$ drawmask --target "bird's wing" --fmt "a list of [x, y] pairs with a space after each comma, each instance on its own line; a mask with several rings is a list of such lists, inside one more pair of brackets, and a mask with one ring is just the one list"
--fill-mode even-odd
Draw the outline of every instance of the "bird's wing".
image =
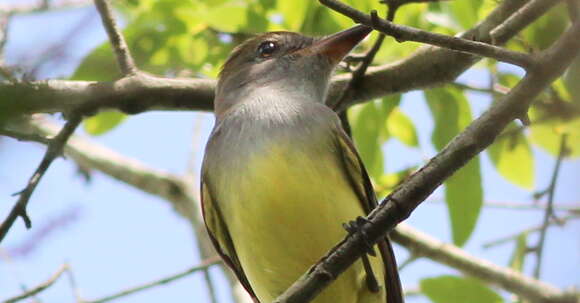
[[208, 180], [202, 176], [201, 189], [202, 187], [201, 193], [202, 211], [205, 223], [211, 240], [214, 246], [225, 262], [233, 271], [242, 285], [247, 291], [255, 302], [259, 302], [242, 268], [236, 252], [226, 224], [225, 223], [219, 205], [215, 199], [216, 196], [212, 194], [211, 184], [208, 184]]
[[[343, 165], [344, 171], [350, 183], [360, 200], [366, 213], [368, 213], [377, 206], [376, 198], [372, 184], [360, 157], [352, 142], [338, 123], [334, 129], [336, 133], [337, 143], [337, 149], [340, 155], [340, 160]], [[402, 289], [398, 273], [396, 261], [392, 247], [389, 238], [385, 237], [384, 241], [380, 241], [378, 245], [385, 267], [385, 282], [387, 293], [387, 303], [403, 303]]]

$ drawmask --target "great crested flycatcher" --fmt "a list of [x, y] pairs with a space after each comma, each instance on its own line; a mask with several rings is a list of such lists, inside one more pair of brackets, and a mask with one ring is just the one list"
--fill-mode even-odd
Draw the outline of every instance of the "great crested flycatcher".
[[[270, 303], [313, 265], [347, 234], [341, 224], [368, 213], [377, 203], [369, 178], [354, 146], [342, 129], [339, 119], [324, 103], [333, 69], [372, 29], [359, 24], [352, 28], [318, 40], [291, 32], [270, 32], [248, 40], [234, 50], [220, 73], [214, 104], [216, 120], [212, 134], [207, 144], [203, 163], [201, 187], [204, 219], [211, 238], [217, 250], [256, 302]], [[390, 242], [386, 239], [377, 245], [381, 253], [376, 257], [357, 261], [313, 301], [319, 303], [402, 303], [401, 287]], [[376, 276], [377, 288], [369, 287], [369, 274]]]

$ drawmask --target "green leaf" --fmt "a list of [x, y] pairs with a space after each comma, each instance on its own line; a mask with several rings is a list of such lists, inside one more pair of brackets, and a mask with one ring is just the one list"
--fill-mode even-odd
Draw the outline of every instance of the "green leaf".
[[580, 105], [580, 56], [578, 56], [568, 68], [565, 75], [564, 74], [563, 81], [565, 86], [570, 95], [572, 100], [575, 104]]
[[283, 24], [286, 30], [299, 31], [303, 24], [307, 15], [307, 12], [313, 4], [313, 2], [309, 0], [295, 0], [293, 1], [277, 1], [276, 8], [276, 12], [282, 16], [283, 16]]
[[487, 151], [493, 164], [499, 173], [506, 179], [514, 184], [530, 190], [534, 187], [534, 162], [532, 150], [526, 138], [522, 132], [517, 130], [517, 125], [513, 121], [507, 129], [503, 132], [511, 135], [502, 135], [489, 147]]
[[82, 61], [71, 78], [75, 80], [110, 81], [114, 79], [120, 78], [121, 74], [116, 66], [116, 62], [111, 49], [110, 44], [107, 42], [97, 48], [86, 57]]
[[479, 10], [482, 6], [484, 0], [457, 0], [449, 2], [450, 7], [453, 14], [455, 18], [464, 30], [472, 27], [479, 21]]
[[538, 49], [546, 49], [557, 40], [568, 26], [569, 20], [566, 6], [565, 4], [561, 4], [554, 7], [529, 26], [522, 32], [525, 41], [529, 42], [529, 45]]
[[527, 236], [528, 234], [524, 232], [517, 237], [516, 241], [516, 245], [509, 262], [509, 267], [519, 272], [522, 272], [525, 260], [525, 257], [528, 249], [527, 242]]
[[[388, 118], [394, 110], [398, 110], [401, 98], [401, 94], [391, 95], [382, 99], [381, 107], [381, 111], [384, 116]], [[380, 141], [381, 143], [385, 142], [390, 139], [391, 135], [389, 129], [386, 124], [387, 127], [381, 127], [380, 134]]]
[[247, 6], [231, 4], [227, 4], [212, 7], [206, 11], [198, 13], [198, 17], [212, 27], [218, 30], [226, 32], [237, 32], [248, 23], [247, 14]]
[[418, 147], [418, 140], [415, 128], [410, 118], [397, 107], [390, 114], [387, 119], [387, 128], [389, 133], [398, 139], [405, 144], [411, 147]]
[[432, 301], [436, 303], [498, 303], [503, 302], [503, 298], [480, 281], [474, 278], [451, 276], [440, 276], [435, 278], [429, 278], [421, 280], [420, 285], [421, 291]]
[[[451, 224], [453, 242], [461, 247], [469, 238], [475, 228], [483, 201], [483, 193], [480, 168], [479, 157], [475, 157], [445, 182], [445, 193]], [[462, 90], [450, 86], [426, 90], [424, 94], [435, 121], [435, 128], [432, 135], [432, 141], [437, 150], [442, 150], [447, 143], [471, 122], [471, 113], [469, 104]]]
[[533, 108], [530, 112], [530, 117], [533, 122], [530, 127], [530, 141], [549, 153], [554, 156], [558, 156], [560, 147], [561, 138], [563, 134], [567, 134], [567, 142], [566, 146], [569, 152], [566, 156], [570, 157], [580, 157], [580, 118], [575, 118], [570, 120], [566, 120], [558, 118], [554, 118], [548, 121], [544, 121], [536, 123], [533, 121], [541, 121], [542, 118], [538, 111]]
[[376, 180], [383, 175], [384, 167], [384, 163], [383, 154], [381, 150], [381, 146], [389, 136], [385, 134], [385, 121], [390, 112], [400, 103], [400, 95], [394, 95], [382, 99], [355, 106], [349, 109], [347, 114], [352, 128], [352, 133], [354, 142], [365, 165], [371, 177]]
[[111, 130], [117, 126], [126, 118], [125, 114], [115, 111], [103, 111], [92, 117], [88, 118], [84, 120], [84, 128], [86, 132], [92, 135], [96, 136], [101, 135]]
[[361, 105], [355, 106], [348, 111], [349, 119], [351, 121], [353, 140], [370, 175], [374, 178], [380, 177], [383, 173], [384, 166], [383, 161], [383, 155], [380, 148], [381, 147], [380, 136], [381, 128], [384, 124], [385, 117], [382, 114], [380, 102], [374, 101]]
[[446, 87], [431, 89], [424, 92], [426, 100], [435, 120], [435, 128], [432, 135], [432, 141], [437, 150], [441, 150], [448, 142], [471, 122], [471, 113], [469, 104], [462, 90], [449, 86]]
[[240, 31], [244, 32], [248, 32], [255, 33], [264, 32], [268, 30], [270, 21], [266, 17], [265, 13], [261, 10], [259, 10], [256, 6], [252, 6], [251, 8], [247, 10], [247, 19], [248, 21], [246, 25], [242, 27]]
[[374, 188], [378, 196], [387, 196], [391, 191], [408, 177], [414, 172], [416, 171], [417, 167], [413, 166], [394, 173], [383, 174], [380, 178], [376, 179]]
[[483, 194], [479, 156], [473, 159], [447, 179], [445, 183], [445, 196], [449, 214], [451, 221], [452, 236], [454, 244], [458, 246], [463, 246], [467, 241], [475, 228], [480, 212], [483, 201]]
[[504, 86], [509, 88], [513, 88], [521, 79], [521, 77], [516, 75], [512, 73], [498, 73], [498, 79], [500, 84]]

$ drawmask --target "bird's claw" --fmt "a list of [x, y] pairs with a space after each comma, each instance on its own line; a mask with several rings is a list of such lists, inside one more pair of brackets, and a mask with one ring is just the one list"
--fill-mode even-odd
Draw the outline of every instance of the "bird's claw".
[[360, 233], [364, 243], [365, 249], [367, 254], [372, 256], [376, 256], [376, 253], [371, 242], [370, 242], [366, 233], [363, 229], [364, 224], [371, 223], [367, 218], [360, 216], [359, 215], [356, 219], [347, 223], [343, 223], [343, 228], [350, 234]]

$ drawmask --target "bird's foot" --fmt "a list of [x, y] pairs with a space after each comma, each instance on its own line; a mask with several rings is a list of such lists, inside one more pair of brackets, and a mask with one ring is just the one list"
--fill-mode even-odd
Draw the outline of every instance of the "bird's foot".
[[362, 228], [364, 224], [371, 223], [369, 220], [359, 215], [356, 219], [347, 223], [343, 223], [343, 228], [350, 234], [360, 233], [364, 243], [365, 249], [367, 254], [372, 256], [376, 256], [376, 252], [374, 250], [373, 246], [369, 240], [367, 235]]
[[375, 293], [379, 292], [380, 288], [379, 284], [376, 277], [374, 273], [367, 254], [366, 254], [361, 257], [361, 258], [366, 275], [366, 283], [368, 288], [371, 292]]
[[349, 234], [353, 234], [359, 232], [362, 237], [366, 252], [361, 258], [366, 275], [366, 282], [367, 286], [371, 292], [375, 293], [379, 292], [380, 288], [379, 284], [374, 273], [371, 265], [369, 259], [368, 255], [376, 256], [373, 246], [369, 240], [367, 234], [362, 230], [363, 225], [370, 222], [369, 220], [359, 215], [355, 220], [343, 224], [343, 226]]

